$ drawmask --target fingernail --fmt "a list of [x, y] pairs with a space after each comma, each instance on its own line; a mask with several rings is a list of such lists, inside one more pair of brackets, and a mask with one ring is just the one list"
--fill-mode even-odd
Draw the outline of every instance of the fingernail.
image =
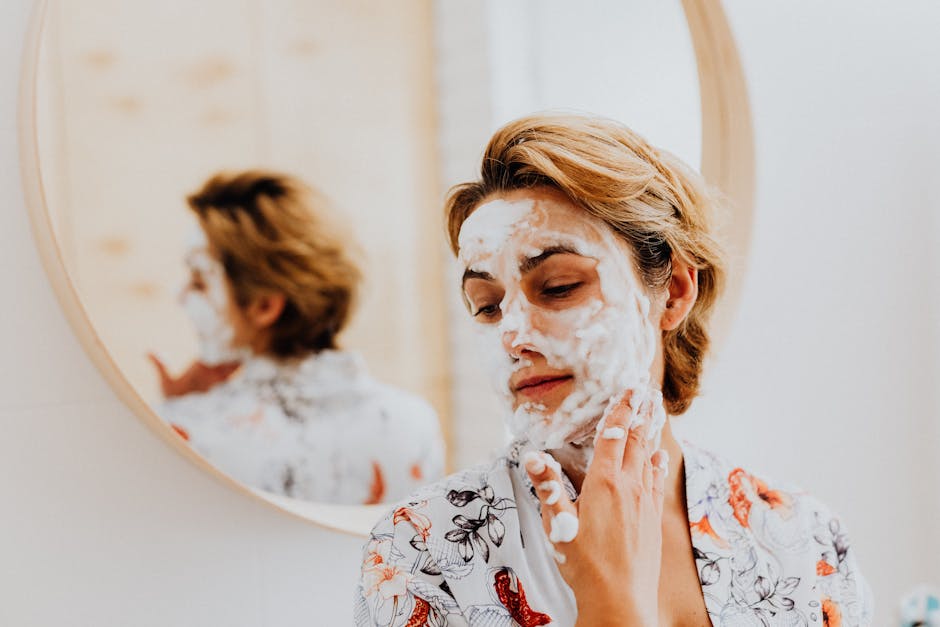
[[560, 482], [553, 480], [539, 483], [538, 489], [550, 493], [544, 498], [544, 503], [548, 505], [553, 505], [557, 504], [561, 497], [562, 489]]
[[544, 472], [546, 467], [545, 463], [541, 455], [533, 451], [525, 452], [524, 458], [523, 458], [526, 469], [533, 474], [540, 474]]
[[614, 440], [618, 440], [626, 438], [626, 432], [624, 428], [619, 426], [614, 426], [603, 429], [602, 436], [603, 439]]

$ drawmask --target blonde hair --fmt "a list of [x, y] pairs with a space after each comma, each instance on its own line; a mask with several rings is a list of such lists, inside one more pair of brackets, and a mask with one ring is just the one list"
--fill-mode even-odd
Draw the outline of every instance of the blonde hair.
[[709, 223], [715, 204], [701, 177], [676, 157], [655, 148], [622, 124], [598, 117], [541, 114], [521, 118], [502, 127], [492, 136], [483, 156], [480, 180], [453, 186], [446, 201], [447, 225], [451, 248], [457, 255], [460, 227], [469, 215], [487, 198], [514, 190], [545, 186], [559, 190], [584, 211], [604, 221], [632, 247], [635, 267], [649, 289], [656, 291], [667, 288], [671, 280], [673, 255], [698, 270], [698, 297], [688, 315], [676, 329], [663, 333], [664, 363], [663, 393], [667, 411], [674, 416], [685, 412], [698, 392], [703, 360], [709, 346], [708, 319], [726, 280], [723, 253], [710, 231]]
[[284, 309], [271, 328], [270, 353], [281, 358], [295, 357], [336, 347], [336, 337], [350, 318], [361, 278], [361, 273], [349, 258], [340, 241], [328, 231], [316, 211], [326, 203], [312, 189], [293, 177], [272, 172], [250, 171], [216, 174], [187, 199], [208, 239], [210, 250], [224, 267], [236, 304], [243, 309], [257, 295], [267, 292], [281, 293], [286, 297]]

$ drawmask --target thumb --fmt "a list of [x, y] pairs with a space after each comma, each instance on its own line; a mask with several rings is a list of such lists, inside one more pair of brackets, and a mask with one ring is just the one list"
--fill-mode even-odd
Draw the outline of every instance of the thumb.
[[154, 366], [160, 379], [161, 386], [163, 390], [164, 394], [166, 394], [170, 385], [172, 382], [172, 378], [165, 364], [153, 353], [148, 353], [147, 358]]

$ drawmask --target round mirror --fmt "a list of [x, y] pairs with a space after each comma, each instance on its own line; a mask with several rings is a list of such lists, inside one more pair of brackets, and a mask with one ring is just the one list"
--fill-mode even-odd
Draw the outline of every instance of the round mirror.
[[[36, 237], [69, 318], [96, 363], [136, 414], [181, 452], [220, 478], [285, 510], [339, 529], [367, 531], [382, 506], [445, 472], [480, 461], [504, 442], [502, 423], [474, 353], [442, 224], [442, 197], [449, 185], [475, 177], [481, 151], [493, 130], [511, 119], [538, 110], [583, 110], [620, 120], [701, 170], [734, 202], [725, 241], [736, 257], [746, 253], [753, 177], [750, 126], [744, 83], [726, 22], [717, 2], [609, 1], [579, 7], [566, 2], [408, 2], [402, 3], [238, 1], [120, 3], [107, 0], [48, 1], [38, 11], [35, 51], [27, 69], [28, 187], [33, 194]], [[727, 325], [739, 282], [736, 278], [717, 325]]]

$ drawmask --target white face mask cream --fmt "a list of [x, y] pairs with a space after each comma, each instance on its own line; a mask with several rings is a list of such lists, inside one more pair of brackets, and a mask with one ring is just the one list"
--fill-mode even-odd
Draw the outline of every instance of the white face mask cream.
[[197, 236], [193, 235], [186, 254], [186, 264], [192, 275], [198, 277], [201, 282], [201, 289], [197, 289], [190, 283], [181, 293], [181, 305], [195, 327], [199, 346], [199, 360], [209, 366], [244, 360], [246, 352], [233, 346], [235, 331], [226, 319], [228, 300], [224, 270], [221, 264], [209, 254], [204, 236], [200, 230]]
[[[644, 402], [657, 406], [650, 432], [656, 438], [665, 418], [659, 392], [650, 386], [650, 370], [656, 351], [656, 330], [650, 320], [650, 302], [632, 269], [630, 248], [605, 223], [565, 201], [551, 197], [538, 199], [494, 200], [479, 206], [463, 223], [459, 236], [459, 264], [475, 276], [486, 276], [505, 290], [499, 305], [499, 319], [477, 325], [497, 389], [514, 409], [507, 425], [514, 436], [527, 442], [527, 448], [555, 449], [569, 443], [590, 443], [599, 418], [629, 390], [635, 390], [631, 404], [635, 414]], [[531, 302], [523, 288], [524, 268], [549, 250], [561, 250], [597, 261], [595, 266], [601, 294], [569, 307], [547, 307]], [[574, 388], [553, 412], [538, 402], [516, 402], [508, 383], [514, 374], [533, 365], [525, 356], [525, 351], [543, 356], [549, 368], [571, 373]]]

